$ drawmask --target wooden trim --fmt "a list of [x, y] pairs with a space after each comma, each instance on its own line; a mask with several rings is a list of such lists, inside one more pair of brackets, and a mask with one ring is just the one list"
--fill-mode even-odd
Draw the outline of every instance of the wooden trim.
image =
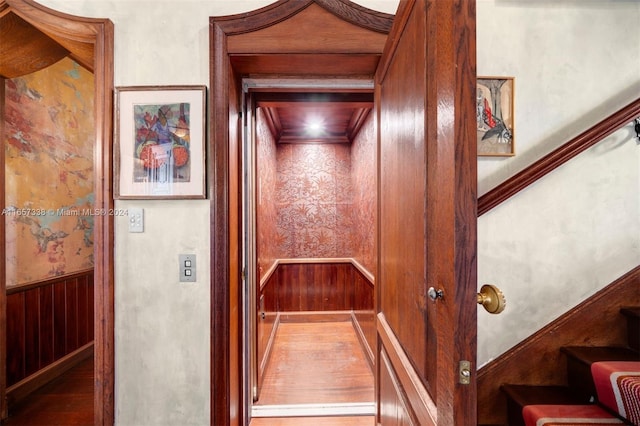
[[259, 292], [261, 292], [269, 281], [269, 280], [276, 270], [279, 265], [279, 261], [276, 259], [274, 262], [261, 278], [259, 285]]
[[208, 174], [211, 220], [210, 241], [211, 253], [211, 310], [211, 349], [210, 372], [211, 377], [210, 396], [210, 423], [221, 426], [230, 425], [230, 411], [231, 399], [238, 404], [240, 395], [229, 395], [230, 372], [229, 367], [230, 336], [229, 331], [229, 264], [231, 260], [229, 234], [230, 228], [229, 213], [229, 120], [230, 62], [226, 44], [226, 35], [221, 23], [210, 17], [210, 44], [211, 48], [210, 61], [210, 87], [209, 94], [211, 107], [209, 125]]
[[311, 404], [263, 405], [254, 405], [252, 409], [251, 417], [258, 418], [280, 418], [303, 417], [324, 417], [347, 416], [370, 416], [375, 415], [375, 403], [360, 402], [362, 403], [333, 403]]
[[350, 311], [288, 311], [284, 312], [279, 312], [280, 323], [300, 323], [323, 322], [346, 322], [351, 320], [351, 315]]
[[374, 287], [375, 283], [375, 276], [354, 258], [282, 258], [280, 259], [276, 259], [272, 265], [261, 278], [260, 283], [260, 290], [262, 290], [279, 265], [283, 264], [322, 264], [345, 263], [351, 263]]
[[356, 316], [354, 311], [351, 311], [350, 315], [351, 317], [351, 321], [363, 351], [366, 355], [367, 361], [370, 368], [373, 374], [375, 374], [375, 355], [372, 348], [370, 347], [368, 343], [365, 335]]
[[43, 287], [55, 283], [87, 276], [92, 275], [95, 269], [91, 268], [77, 272], [45, 279], [39, 281], [35, 281], [27, 283], [6, 287], [6, 294], [9, 295], [16, 293], [27, 291], [34, 288]]
[[277, 2], [245, 14], [232, 15], [215, 18], [219, 26], [227, 36], [242, 34], [255, 31], [275, 25], [286, 20], [314, 3], [319, 5], [339, 18], [365, 29], [385, 34], [389, 32], [394, 16], [365, 8], [347, 0], [279, 0]]
[[369, 9], [347, 0], [316, 0], [316, 3], [344, 20], [360, 27], [384, 34], [388, 34], [391, 28], [393, 20], [393, 16], [385, 13], [376, 11]]
[[[392, 26], [389, 32], [389, 37], [385, 45], [380, 62], [376, 71], [375, 79], [376, 83], [382, 82], [385, 78], [391, 64], [393, 56], [390, 52], [394, 52], [397, 50], [401, 35], [408, 22], [408, 18], [412, 10], [416, 0], [401, 0], [397, 10], [397, 14], [394, 18]], [[379, 99], [378, 95], [373, 98]]]
[[[634, 305], [640, 304], [640, 265], [633, 269], [581, 303], [479, 369], [477, 375], [478, 397], [478, 424], [506, 424], [506, 400], [499, 388], [502, 383], [525, 384], [558, 385], [566, 385], [566, 366], [563, 355], [559, 351], [560, 347], [575, 345], [606, 346], [612, 345], [623, 346], [627, 345], [626, 321], [619, 311], [622, 306]], [[535, 365], [532, 366], [531, 354], [535, 354]]]
[[94, 342], [91, 342], [69, 354], [17, 383], [7, 388], [7, 403], [9, 410], [16, 404], [44, 385], [55, 379], [94, 354]]
[[[397, 376], [410, 405], [421, 425], [438, 425], [438, 410], [436, 405], [430, 396], [405, 353], [399, 341], [398, 341], [382, 313], [377, 314], [377, 331], [394, 372]], [[412, 401], [420, 401], [415, 403]]]
[[[231, 289], [238, 277], [232, 276], [232, 270], [238, 266], [241, 247], [239, 238], [231, 238], [239, 232], [238, 218], [242, 211], [242, 204], [232, 204], [231, 192], [235, 197], [241, 188], [236, 171], [237, 163], [230, 164], [230, 150], [235, 149], [230, 133], [231, 120], [236, 118], [230, 116], [230, 102], [238, 87], [232, 85], [237, 71], [232, 63], [229, 48], [229, 36], [249, 33], [278, 24], [304, 8], [320, 0], [281, 0], [273, 4], [251, 12], [222, 17], [211, 17], [209, 21], [210, 61], [209, 120], [208, 159], [208, 184], [211, 197], [210, 221], [211, 247], [211, 357], [210, 368], [211, 372], [210, 405], [212, 424], [223, 426], [236, 423], [235, 410], [243, 411], [241, 395], [236, 395], [233, 383], [243, 378], [235, 376], [243, 373], [230, 370], [232, 354], [242, 349], [241, 330], [235, 330], [235, 315], [232, 321], [231, 315], [242, 309], [240, 296]], [[379, 23], [390, 23], [394, 16], [369, 11], [344, 0], [338, 0], [342, 5], [332, 5], [339, 10], [331, 10], [337, 17], [352, 23], [357, 22], [362, 28], [383, 31], [385, 27]], [[262, 57], [251, 42], [247, 50], [243, 52], [251, 62]], [[289, 70], [286, 74], [307, 77], [310, 71], [304, 67], [297, 70]], [[256, 73], [264, 75], [266, 71], [257, 64]], [[319, 60], [327, 55], [310, 55], [309, 57]], [[322, 40], [314, 40], [316, 45], [322, 45]]]
[[[261, 381], [264, 379], [264, 374], [263, 374], [270, 359], [272, 351], [275, 341], [276, 334], [280, 323], [280, 313], [276, 313], [276, 318], [266, 345], [264, 354], [259, 366], [260, 372], [259, 377]], [[259, 387], [258, 385], [258, 389], [262, 389], [262, 384], [261, 382]]]
[[[112, 171], [113, 157], [112, 138], [114, 30], [112, 21], [106, 19], [79, 17], [56, 11], [41, 5], [32, 0], [0, 0], [0, 9], [10, 8], [16, 14], [69, 50], [73, 59], [94, 72], [95, 80], [95, 125], [94, 176], [95, 208], [110, 212], [113, 208]], [[114, 218], [110, 216], [95, 216], [94, 221], [95, 332], [95, 366], [94, 421], [96, 425], [110, 425], [114, 423], [114, 264], [113, 256], [114, 242]]]
[[606, 137], [640, 116], [640, 98], [639, 98], [606, 118], [534, 163], [479, 198], [478, 203], [478, 216], [482, 215], [527, 187], [602, 140]]
[[375, 287], [375, 278], [373, 274], [369, 271], [360, 263], [355, 259], [353, 257], [351, 260], [352, 265], [368, 280], [372, 287]]
[[342, 263], [352, 263], [352, 258], [283, 258], [278, 260], [278, 264], [319, 264]]
[[[6, 261], [1, 261], [0, 264], [0, 424], [8, 415], [6, 399], [7, 373], [6, 369], [7, 347], [7, 305], [6, 282]], [[6, 207], [5, 188], [5, 148], [0, 149], [0, 196], [2, 208]], [[5, 118], [5, 79], [0, 76], [0, 135], [4, 135]], [[6, 259], [6, 240], [5, 219], [0, 220], [0, 259]], [[0, 3], [0, 11], [4, 7]]]

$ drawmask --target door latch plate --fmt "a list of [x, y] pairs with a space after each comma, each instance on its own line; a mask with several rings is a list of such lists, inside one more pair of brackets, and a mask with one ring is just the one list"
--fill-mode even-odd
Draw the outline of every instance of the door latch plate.
[[466, 385], [470, 384], [471, 374], [471, 362], [465, 360], [461, 360], [459, 364], [459, 383], [462, 384]]

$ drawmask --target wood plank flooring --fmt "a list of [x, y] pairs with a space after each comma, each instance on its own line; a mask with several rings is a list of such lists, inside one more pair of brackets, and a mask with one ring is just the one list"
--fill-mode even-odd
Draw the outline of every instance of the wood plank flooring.
[[374, 379], [351, 321], [336, 322], [289, 323], [281, 322], [277, 331], [271, 355], [264, 373], [264, 378], [257, 405], [312, 404], [325, 403], [349, 403], [374, 402]]
[[9, 417], [3, 425], [8, 426], [66, 426], [93, 425], [94, 381], [93, 357], [90, 357], [61, 376], [41, 388], [32, 394], [25, 400], [16, 405], [11, 411]]
[[[349, 321], [311, 323], [285, 322], [280, 324], [271, 359], [266, 369], [264, 384], [259, 404], [275, 404], [358, 403], [374, 401], [374, 385], [373, 376], [352, 325]], [[62, 376], [39, 390], [28, 399], [13, 408], [4, 426], [52, 426], [93, 425], [93, 359], [89, 358]], [[250, 426], [292, 426], [297, 425], [332, 426], [374, 426], [374, 416], [337, 416], [323, 417], [253, 418]]]

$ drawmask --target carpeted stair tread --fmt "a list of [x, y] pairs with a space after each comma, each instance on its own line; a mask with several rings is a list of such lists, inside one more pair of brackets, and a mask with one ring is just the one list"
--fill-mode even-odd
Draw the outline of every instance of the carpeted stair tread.
[[589, 402], [579, 398], [569, 387], [553, 385], [535, 385], [503, 384], [500, 389], [507, 395], [507, 416], [509, 426], [521, 426], [525, 424], [523, 416], [523, 408], [528, 405], [561, 404], [585, 404]]
[[590, 347], [575, 346], [571, 347], [564, 347], [560, 350], [567, 355], [567, 380], [569, 385], [581, 398], [593, 401], [597, 400], [596, 389], [591, 372], [591, 366], [594, 362], [603, 361], [635, 361], [640, 360], [640, 355], [635, 351], [629, 348], [621, 347]]
[[573, 426], [578, 425], [610, 425], [615, 424], [624, 425], [624, 422], [599, 406], [594, 404], [580, 405], [559, 405], [527, 405], [523, 411], [523, 415], [526, 426], [532, 426], [539, 425], [543, 426], [552, 425], [554, 426], [561, 425]]

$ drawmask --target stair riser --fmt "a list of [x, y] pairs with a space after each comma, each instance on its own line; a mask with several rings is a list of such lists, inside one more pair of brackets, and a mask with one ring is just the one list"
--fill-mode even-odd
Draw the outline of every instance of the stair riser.
[[640, 319], [636, 318], [629, 318], [628, 323], [628, 341], [629, 347], [635, 350], [640, 352]]
[[579, 398], [590, 402], [596, 399], [597, 392], [591, 375], [590, 366], [572, 358], [568, 358], [567, 363], [567, 376], [568, 384]]

